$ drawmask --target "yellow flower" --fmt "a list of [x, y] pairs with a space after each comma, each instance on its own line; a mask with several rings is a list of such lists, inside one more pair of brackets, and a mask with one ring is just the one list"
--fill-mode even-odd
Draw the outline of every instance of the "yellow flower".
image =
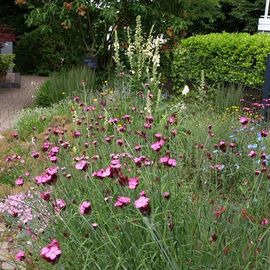
[[94, 97], [93, 102], [97, 102], [97, 99], [95, 98]]

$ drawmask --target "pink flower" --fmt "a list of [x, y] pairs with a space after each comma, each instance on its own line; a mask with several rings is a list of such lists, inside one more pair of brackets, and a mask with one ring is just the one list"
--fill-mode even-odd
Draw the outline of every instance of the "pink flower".
[[222, 152], [226, 152], [227, 145], [226, 144], [223, 140], [221, 140], [218, 145], [218, 146]]
[[39, 157], [39, 153], [37, 151], [33, 151], [35, 152], [32, 152], [31, 156], [36, 159], [37, 158]]
[[176, 160], [171, 158], [167, 156], [163, 156], [165, 157], [161, 157], [159, 161], [160, 163], [166, 165], [164, 166], [172, 167], [176, 167], [177, 163], [177, 162]]
[[52, 163], [56, 163], [58, 160], [57, 156], [52, 156], [51, 155], [50, 160]]
[[92, 226], [93, 229], [97, 229], [98, 225], [97, 223], [93, 223]]
[[242, 117], [241, 116], [239, 120], [242, 125], [244, 125], [248, 124], [249, 120], [247, 117], [243, 116]]
[[262, 219], [261, 224], [262, 226], [266, 226], [270, 223], [269, 222], [268, 218], [263, 218], [265, 219]]
[[128, 181], [128, 188], [132, 190], [134, 190], [138, 187], [139, 183], [139, 179], [135, 177], [133, 178], [129, 178]]
[[121, 196], [117, 198], [117, 200], [114, 205], [116, 207], [121, 208], [130, 204], [131, 203], [131, 199], [129, 197], [125, 197]]
[[59, 213], [66, 208], [66, 204], [64, 200], [62, 199], [56, 199], [56, 201], [54, 203], [54, 208], [57, 213]]
[[175, 115], [171, 115], [168, 119], [168, 124], [172, 125], [173, 124], [176, 122], [176, 118]]
[[62, 252], [61, 251], [60, 246], [57, 240], [55, 239], [53, 239], [50, 243], [50, 244], [42, 248], [40, 254], [41, 257], [48, 262], [54, 264], [58, 261], [60, 257]]
[[170, 193], [168, 192], [163, 192], [162, 196], [167, 200], [170, 198]]
[[56, 181], [57, 177], [58, 167], [50, 167], [46, 169], [44, 173], [40, 175], [35, 177], [36, 182], [38, 185], [41, 184], [51, 184]]
[[263, 137], [267, 137], [268, 135], [268, 131], [264, 130], [261, 131], [261, 136]]
[[91, 204], [89, 201], [85, 201], [79, 206], [79, 210], [80, 214], [85, 215], [86, 215], [90, 214], [92, 209]]
[[40, 192], [40, 196], [43, 200], [48, 201], [49, 201], [51, 196], [50, 197], [50, 192], [48, 191], [44, 191], [46, 192]]
[[24, 183], [24, 179], [20, 176], [19, 178], [15, 180], [15, 184], [19, 186], [22, 186]]
[[84, 160], [81, 160], [77, 163], [76, 163], [75, 167], [77, 170], [86, 171], [88, 168], [89, 162], [88, 162]]
[[149, 215], [151, 211], [151, 210], [149, 202], [149, 198], [145, 196], [140, 196], [139, 199], [136, 200], [134, 204], [136, 208], [140, 210], [140, 212], [144, 215]]
[[17, 261], [22, 261], [26, 258], [25, 253], [23, 250], [20, 250], [16, 253], [15, 258]]
[[77, 138], [81, 136], [81, 135], [80, 131], [74, 131], [72, 134], [73, 138]]
[[107, 169], [101, 169], [93, 173], [92, 172], [92, 176], [97, 178], [102, 179], [110, 176], [111, 174], [111, 172], [110, 167], [105, 168]]
[[135, 151], [140, 151], [142, 147], [141, 145], [136, 145], [135, 147]]
[[252, 151], [249, 152], [248, 156], [252, 158], [256, 157], [256, 152], [252, 150]]
[[166, 142], [162, 139], [152, 144], [151, 147], [154, 151], [158, 151], [162, 148], [165, 143]]

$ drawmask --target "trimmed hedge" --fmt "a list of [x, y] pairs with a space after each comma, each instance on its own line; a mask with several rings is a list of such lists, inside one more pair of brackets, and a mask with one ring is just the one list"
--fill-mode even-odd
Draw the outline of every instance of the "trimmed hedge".
[[206, 80], [213, 83], [218, 82], [240, 83], [244, 85], [261, 88], [263, 84], [266, 66], [266, 62], [267, 56], [270, 52], [270, 35], [264, 34], [260, 34], [250, 35], [246, 33], [223, 33], [219, 34], [199, 35], [183, 40], [174, 53], [173, 70], [173, 77], [175, 90], [181, 89], [185, 81], [191, 81], [195, 83], [199, 83], [201, 76], [201, 71], [204, 70]]

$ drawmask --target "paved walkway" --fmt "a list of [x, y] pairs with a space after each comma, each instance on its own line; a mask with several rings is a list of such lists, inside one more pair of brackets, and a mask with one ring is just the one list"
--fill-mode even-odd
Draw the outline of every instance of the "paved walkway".
[[[34, 94], [38, 88], [46, 79], [46, 77], [34, 76], [22, 76], [21, 81], [21, 88], [7, 89], [0, 89], [0, 139], [4, 137], [1, 136], [1, 131], [11, 127], [19, 111], [32, 104]], [[10, 261], [12, 261], [11, 258], [14, 258], [14, 250], [11, 249], [9, 244], [5, 236], [5, 234], [7, 231], [3, 222], [2, 223], [0, 219], [0, 270], [13, 270], [18, 269], [23, 270], [23, 267], [16, 268]]]
[[21, 88], [7, 89], [0, 89], [0, 137], [1, 135], [1, 131], [11, 127], [14, 122], [19, 111], [28, 106], [31, 105], [34, 95], [39, 86], [46, 80], [46, 77], [28, 75], [21, 77]]

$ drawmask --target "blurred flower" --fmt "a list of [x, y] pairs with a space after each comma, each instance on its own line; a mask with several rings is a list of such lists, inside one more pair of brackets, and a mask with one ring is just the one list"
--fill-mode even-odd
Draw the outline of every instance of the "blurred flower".
[[85, 201], [79, 206], [79, 210], [80, 214], [85, 215], [86, 215], [90, 214], [92, 209], [91, 204], [89, 201]]
[[116, 207], [121, 208], [125, 206], [126, 206], [131, 203], [131, 199], [129, 197], [125, 197], [121, 196], [117, 198], [117, 200], [114, 205]]
[[50, 244], [42, 248], [40, 254], [41, 257], [48, 262], [54, 264], [58, 261], [60, 257], [62, 252], [60, 248], [60, 246], [57, 240], [55, 239], [53, 239], [50, 243]]
[[16, 253], [15, 258], [17, 261], [21, 261], [25, 260], [26, 256], [25, 257], [25, 252], [22, 250], [20, 250]]
[[190, 92], [190, 90], [188, 86], [189, 85], [185, 85], [183, 91], [182, 90], [182, 95], [185, 96]]

